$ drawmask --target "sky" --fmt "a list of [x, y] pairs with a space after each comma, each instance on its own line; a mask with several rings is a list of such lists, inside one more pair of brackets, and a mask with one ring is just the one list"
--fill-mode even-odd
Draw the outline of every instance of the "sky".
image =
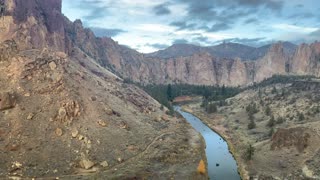
[[120, 44], [128, 46], [140, 52], [147, 53], [166, 48], [174, 44], [179, 44], [183, 43], [192, 44], [203, 46], [210, 46], [218, 44], [222, 42], [229, 42], [240, 43], [256, 47], [277, 41], [289, 41], [296, 44], [305, 43], [309, 43], [320, 39], [320, 4], [318, 0], [63, 0], [62, 12], [72, 21], [80, 19], [85, 27], [91, 28], [95, 35], [101, 37], [105, 36], [110, 37]]

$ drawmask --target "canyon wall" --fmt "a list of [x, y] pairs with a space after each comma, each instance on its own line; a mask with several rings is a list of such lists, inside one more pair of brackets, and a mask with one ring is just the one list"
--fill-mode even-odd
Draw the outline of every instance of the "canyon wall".
[[299, 46], [294, 54], [290, 56], [284, 52], [282, 42], [273, 44], [264, 56], [254, 61], [247, 61], [236, 58], [226, 58], [216, 57], [206, 52], [198, 52], [190, 56], [165, 59], [149, 56], [120, 45], [110, 38], [97, 38], [90, 29], [84, 28], [80, 20], [73, 22], [69, 21], [61, 12], [61, 0], [6, 0], [7, 10], [6, 15], [3, 19], [2, 31], [0, 41], [11, 39], [16, 40], [20, 49], [47, 48], [65, 52], [71, 56], [76, 52], [75, 49], [79, 49], [95, 60], [99, 64], [123, 77], [143, 84], [154, 83], [158, 84], [171, 83], [182, 83], [202, 85], [216, 85], [241, 86], [261, 81], [276, 74], [312, 75], [319, 76], [320, 50], [320, 43], [316, 42], [312, 44], [303, 44]]

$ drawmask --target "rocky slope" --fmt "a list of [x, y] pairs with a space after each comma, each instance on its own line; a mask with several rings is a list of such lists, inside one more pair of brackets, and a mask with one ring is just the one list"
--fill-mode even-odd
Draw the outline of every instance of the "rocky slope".
[[[169, 58], [165, 60], [140, 53], [126, 47], [120, 45], [110, 38], [99, 38], [95, 37], [91, 30], [84, 28], [80, 20], [71, 22], [61, 14], [61, 0], [46, 0], [38, 3], [34, 0], [30, 1], [18, 0], [8, 0], [6, 3], [8, 8], [2, 24], [2, 32], [0, 36], [0, 40], [15, 39], [21, 49], [27, 49], [49, 47], [56, 50], [62, 51], [68, 54], [72, 53], [73, 47], [77, 47], [83, 51], [86, 55], [92, 58], [101, 65], [123, 77], [142, 83], [180, 83], [197, 84], [234, 86], [250, 84], [254, 82], [258, 82], [275, 74], [299, 74], [318, 75], [319, 51], [320, 42], [316, 42], [312, 44], [303, 44], [298, 47], [296, 51], [292, 54], [294, 46], [287, 43], [278, 43], [274, 44], [270, 47], [264, 47], [256, 52], [252, 52], [254, 56], [260, 56], [256, 61], [243, 61], [238, 58], [223, 58], [209, 53], [198, 48], [187, 46], [188, 53], [180, 51], [180, 46], [173, 46], [169, 57], [176, 53], [184, 56]], [[226, 44], [212, 49], [213, 54], [215, 54], [217, 48], [223, 50], [221, 55], [230, 53], [234, 56], [250, 56], [245, 53], [237, 51], [238, 44]]]
[[[320, 164], [319, 157], [320, 149], [318, 145], [320, 138], [320, 124], [319, 119], [320, 113], [319, 98], [319, 90], [320, 86], [319, 79], [308, 81], [297, 81], [292, 83], [282, 84], [272, 84], [267, 86], [254, 89], [250, 89], [241, 93], [234, 97], [227, 100], [227, 105], [218, 108], [218, 112], [213, 114], [208, 114], [200, 107], [200, 103], [193, 104], [186, 107], [203, 120], [207, 124], [225, 137], [231, 145], [234, 154], [240, 167], [244, 179], [259, 179], [263, 180], [282, 179], [320, 179], [320, 173], [319, 168]], [[248, 130], [249, 118], [246, 108], [255, 103], [256, 110], [253, 115], [253, 120], [257, 126]], [[246, 151], [250, 143], [255, 149], [252, 160], [246, 160]]]
[[184, 121], [180, 119], [169, 117], [160, 108], [160, 104], [150, 97], [144, 92], [135, 86], [123, 83], [120, 79], [97, 64], [78, 49], [74, 49], [73, 55], [68, 57], [65, 53], [46, 49], [40, 50], [36, 49], [19, 51], [15, 41], [5, 41], [0, 47], [1, 54], [0, 67], [0, 145], [0, 178], [26, 177], [58, 177], [68, 179], [78, 178], [84, 175], [83, 179], [96, 177], [121, 178], [173, 177], [180, 178], [205, 178], [206, 176], [197, 173], [197, 166], [201, 159], [205, 159], [203, 143], [202, 138]]
[[[7, 0], [6, 16], [2, 18], [3, 24], [0, 34], [0, 97], [0, 179], [26, 179], [30, 178], [65, 179], [103, 179], [148, 178], [207, 179], [207, 174], [198, 174], [197, 169], [200, 160], [205, 160], [204, 143], [200, 135], [194, 130], [182, 119], [167, 116], [165, 110], [160, 110], [160, 104], [136, 86], [124, 83], [123, 80], [100, 65], [90, 57], [99, 56], [100, 51], [94, 54], [97, 46], [105, 43], [111, 45], [113, 41], [106, 39], [96, 39], [89, 30], [77, 27], [82, 25], [78, 22], [70, 23], [61, 13], [61, 0]], [[76, 47], [77, 43], [82, 44], [90, 35], [95, 43]], [[120, 48], [123, 52], [134, 53], [116, 44], [115, 49]], [[88, 53], [92, 47], [92, 55]], [[81, 49], [87, 49], [87, 53]]]

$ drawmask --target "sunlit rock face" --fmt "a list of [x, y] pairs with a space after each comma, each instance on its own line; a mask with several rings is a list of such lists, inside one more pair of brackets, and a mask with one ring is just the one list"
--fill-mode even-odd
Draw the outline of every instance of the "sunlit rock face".
[[[214, 85], [241, 86], [259, 82], [276, 74], [314, 75], [319, 76], [320, 46], [318, 42], [311, 44], [302, 44], [293, 52], [293, 48], [283, 48], [288, 46], [288, 43], [278, 43], [274, 44], [254, 61], [249, 61], [245, 59], [235, 58], [225, 58], [197, 47], [177, 47], [170, 51], [168, 58], [164, 59], [156, 55], [146, 55], [119, 44], [110, 38], [97, 38], [91, 30], [83, 27], [82, 23], [79, 19], [74, 22], [69, 21], [61, 12], [61, 0], [9, 0], [5, 2], [7, 7], [3, 22], [2, 33], [0, 33], [0, 41], [4, 41], [10, 39], [15, 39], [20, 49], [47, 48], [64, 52], [71, 55], [75, 52], [74, 49], [78, 48], [85, 52], [87, 56], [91, 58], [101, 65], [123, 77], [145, 84], [154, 83], [158, 84], [175, 83], [182, 83], [202, 85]], [[233, 50], [233, 54], [237, 54], [235, 50], [240, 47], [236, 46]], [[240, 57], [250, 57], [242, 53]], [[178, 48], [179, 51], [189, 51], [187, 52], [176, 52]], [[246, 54], [251, 49], [246, 48]], [[176, 56], [176, 54], [181, 54], [185, 56]]]

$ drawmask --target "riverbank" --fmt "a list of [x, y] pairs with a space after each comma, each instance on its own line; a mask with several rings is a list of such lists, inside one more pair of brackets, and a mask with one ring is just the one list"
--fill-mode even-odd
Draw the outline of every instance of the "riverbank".
[[210, 123], [210, 121], [207, 116], [204, 116], [202, 112], [191, 110], [195, 108], [190, 108], [191, 104], [186, 104], [182, 106], [182, 110], [191, 114], [198, 118], [213, 131], [220, 135], [223, 139], [228, 145], [229, 151], [237, 162], [237, 166], [238, 172], [241, 178], [241, 179], [245, 180], [249, 179], [249, 175], [247, 169], [246, 171], [246, 166], [243, 159], [242, 159], [241, 155], [236, 149], [232, 141], [232, 139], [227, 133], [226, 135], [226, 131], [224, 128], [218, 127], [215, 125]]
[[[221, 135], [228, 143], [231, 151], [238, 163], [238, 170], [243, 179], [266, 179], [270, 180], [283, 179], [320, 179], [320, 173], [319, 169], [320, 161], [320, 149], [318, 145], [320, 141], [320, 124], [319, 120], [320, 112], [317, 107], [319, 107], [318, 102], [309, 94], [318, 94], [318, 88], [314, 89], [311, 85], [308, 90], [302, 90], [295, 86], [291, 85], [279, 85], [253, 90], [248, 90], [232, 98], [226, 99], [226, 105], [218, 107], [217, 113], [208, 114], [200, 107], [201, 103], [193, 103], [183, 106], [185, 111], [192, 113], [200, 119], [212, 129]], [[246, 161], [243, 157], [250, 144], [254, 149], [254, 153], [250, 161]], [[250, 127], [249, 110], [254, 109], [252, 120], [255, 125]], [[272, 93], [276, 88], [281, 93]]]

